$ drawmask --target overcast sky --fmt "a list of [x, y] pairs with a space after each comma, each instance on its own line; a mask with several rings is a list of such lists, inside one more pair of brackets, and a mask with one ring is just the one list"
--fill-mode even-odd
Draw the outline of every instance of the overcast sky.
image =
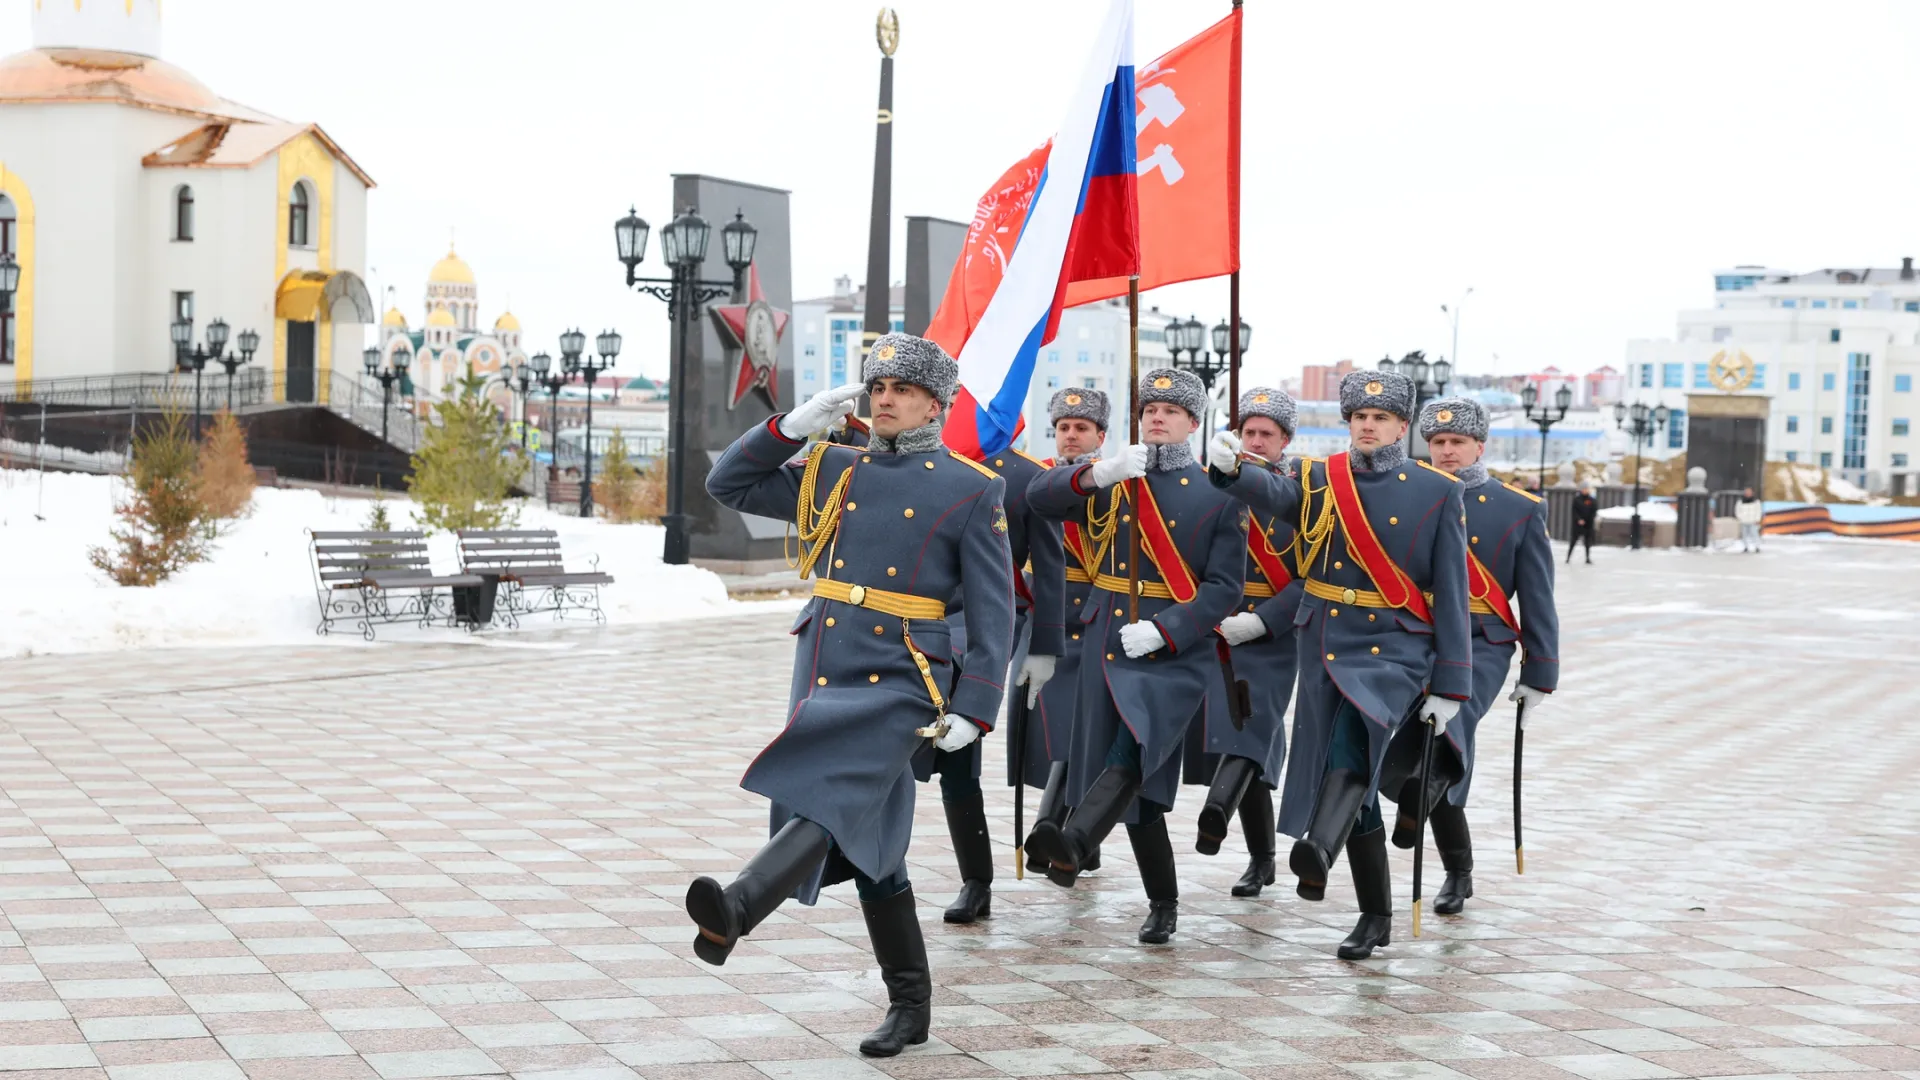
[[[1605, 6], [1522, 3], [1314, 3], [1248, 0], [1243, 169], [1244, 307], [1256, 333], [1248, 361], [1254, 377], [1298, 371], [1300, 364], [1451, 348], [1443, 305], [1473, 287], [1460, 327], [1460, 370], [1619, 367], [1628, 338], [1671, 335], [1676, 311], [1708, 303], [1713, 268], [1745, 262], [1791, 269], [1891, 264], [1920, 251], [1911, 178], [1920, 175], [1920, 141], [1914, 134], [1918, 13], [1913, 5], [1622, 0]], [[374, 284], [398, 286], [403, 309], [417, 322], [425, 274], [454, 232], [479, 281], [487, 320], [510, 299], [536, 350], [568, 325], [623, 330], [632, 368], [665, 366], [665, 306], [622, 290], [609, 226], [633, 201], [656, 227], [669, 217], [670, 173], [703, 172], [792, 190], [797, 295], [825, 294], [837, 274], [864, 275], [877, 68], [873, 0], [335, 0], [323, 6], [253, 0], [166, 0], [166, 54], [219, 92], [281, 116], [320, 122], [377, 181], [369, 230]], [[895, 212], [967, 219], [979, 192], [1016, 158], [1049, 136], [1107, 0], [901, 0], [895, 95]], [[1137, 59], [1150, 59], [1227, 12], [1226, 0], [1138, 0]], [[1147, 301], [1215, 321], [1227, 310], [1224, 280], [1150, 292]], [[16, 17], [0, 21], [0, 53], [28, 46], [27, 0], [15, 0]], [[902, 277], [904, 226], [895, 220], [893, 277]]]

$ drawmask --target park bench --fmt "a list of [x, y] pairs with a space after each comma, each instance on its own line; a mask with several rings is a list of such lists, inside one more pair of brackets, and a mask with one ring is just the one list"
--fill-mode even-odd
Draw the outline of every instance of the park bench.
[[479, 589], [486, 581], [476, 574], [438, 575], [432, 571], [423, 531], [308, 531], [321, 617], [316, 633], [329, 634], [335, 622], [351, 622], [367, 640], [373, 640], [375, 624], [412, 621], [424, 627], [439, 621], [450, 626], [454, 621], [454, 589]]
[[551, 529], [528, 530], [459, 530], [458, 535], [461, 567], [464, 573], [494, 577], [501, 583], [492, 614], [510, 627], [517, 627], [520, 616], [548, 612], [563, 620], [570, 611], [588, 614], [595, 622], [606, 622], [599, 595], [600, 586], [613, 583], [613, 577], [597, 570], [598, 557], [591, 558], [592, 571], [568, 571], [564, 564], [557, 533]]

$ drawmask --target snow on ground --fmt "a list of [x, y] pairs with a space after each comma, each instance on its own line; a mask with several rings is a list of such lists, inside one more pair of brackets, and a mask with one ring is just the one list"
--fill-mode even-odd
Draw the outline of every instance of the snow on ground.
[[[259, 489], [251, 513], [217, 541], [211, 559], [152, 589], [117, 587], [88, 562], [88, 548], [109, 544], [114, 502], [124, 488], [116, 477], [0, 469], [0, 656], [183, 646], [335, 643], [363, 645], [355, 629], [339, 623], [329, 637], [317, 637], [318, 610], [306, 530], [363, 530], [372, 503], [297, 489]], [[563, 516], [532, 503], [522, 510], [518, 528], [556, 528], [569, 569], [589, 570], [592, 555], [617, 582], [600, 593], [609, 623], [639, 623], [767, 610], [765, 605], [731, 601], [719, 576], [701, 568], [664, 566], [660, 561], [664, 531], [658, 526], [613, 524]], [[376, 628], [379, 640], [498, 641], [504, 630], [476, 637], [463, 631], [396, 624]], [[435, 570], [453, 573], [459, 564], [451, 535], [429, 539]], [[411, 528], [411, 503], [392, 497], [386, 502], [393, 528]], [[542, 614], [522, 621], [523, 630], [585, 624], [577, 618], [561, 625]]]
[[[1643, 523], [1677, 523], [1677, 511], [1673, 503], [1648, 501], [1640, 503], [1639, 514]], [[1599, 510], [1597, 516], [1600, 520], [1630, 521], [1634, 514], [1634, 508], [1630, 506], [1620, 506]]]

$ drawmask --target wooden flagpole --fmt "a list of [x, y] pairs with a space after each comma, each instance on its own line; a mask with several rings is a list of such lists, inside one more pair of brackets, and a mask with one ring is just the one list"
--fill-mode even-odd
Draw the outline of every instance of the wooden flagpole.
[[[1128, 303], [1130, 335], [1129, 392], [1130, 415], [1129, 420], [1129, 447], [1140, 442], [1141, 410], [1139, 390], [1139, 277], [1136, 273], [1129, 278]], [[1140, 549], [1138, 524], [1129, 522], [1129, 534], [1127, 570], [1128, 588], [1128, 623], [1138, 622], [1138, 572]], [[1123, 517], [1138, 513], [1142, 504], [1138, 496], [1138, 485], [1146, 483], [1144, 478], [1138, 478], [1131, 482], [1135, 485], [1135, 495]]]
[[[1240, 395], [1241, 346], [1240, 273], [1237, 265], [1230, 275], [1230, 374], [1229, 427], [1237, 432], [1239, 424], [1238, 406]], [[1231, 149], [1233, 163], [1238, 163], [1238, 127], [1236, 123], [1232, 134], [1236, 144]], [[1236, 254], [1237, 263], [1238, 229], [1237, 212], [1234, 219]], [[1233, 0], [1232, 7], [1237, 12], [1242, 6], [1242, 0]], [[1232, 91], [1237, 95], [1240, 88], [1236, 85]], [[1237, 192], [1237, 175], [1234, 186]]]

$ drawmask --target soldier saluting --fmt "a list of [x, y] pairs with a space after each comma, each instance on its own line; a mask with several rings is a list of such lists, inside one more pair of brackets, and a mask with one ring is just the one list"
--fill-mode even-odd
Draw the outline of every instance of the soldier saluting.
[[[1256, 514], [1248, 529], [1246, 579], [1242, 609], [1222, 620], [1220, 634], [1232, 649], [1232, 670], [1249, 688], [1249, 714], [1236, 726], [1223, 709], [1210, 711], [1200, 749], [1218, 760], [1199, 819], [1198, 852], [1216, 854], [1237, 810], [1250, 857], [1248, 870], [1232, 888], [1233, 896], [1254, 897], [1275, 880], [1276, 833], [1271, 790], [1280, 785], [1286, 753], [1285, 715], [1291, 702], [1298, 663], [1294, 620], [1303, 591], [1294, 548], [1295, 525], [1291, 515]], [[1237, 404], [1243, 452], [1282, 476], [1293, 475], [1282, 454], [1296, 431], [1297, 404], [1285, 391], [1256, 386], [1242, 394]]]
[[[1083, 628], [1080, 618], [1091, 596], [1097, 565], [1094, 546], [1082, 521], [1047, 522], [1059, 532], [1066, 559], [1061, 572], [1066, 627], [1063, 648], [1052, 677], [1039, 692], [1028, 716], [1025, 753], [1025, 783], [1043, 788], [1036, 818], [1063, 824], [1069, 809], [1066, 799], [1068, 763], [1076, 712]], [[1111, 407], [1107, 394], [1097, 389], [1077, 387], [1057, 390], [1048, 402], [1056, 455], [1042, 463], [1050, 468], [1059, 465], [1083, 466], [1098, 461], [1110, 421]], [[1092, 848], [1080, 869], [1086, 874], [1099, 868], [1099, 848]], [[1047, 864], [1029, 851], [1028, 868], [1044, 872]], [[1039, 567], [1035, 565], [1035, 594], [1039, 595]]]
[[[1241, 439], [1224, 431], [1209, 445], [1210, 478], [1262, 514], [1299, 515], [1300, 569], [1307, 577], [1295, 624], [1301, 661], [1293, 737], [1277, 830], [1298, 838], [1289, 856], [1301, 898], [1322, 900], [1332, 864], [1346, 848], [1361, 913], [1355, 929], [1337, 949], [1343, 959], [1361, 959], [1391, 941], [1392, 909], [1385, 832], [1377, 797], [1395, 733], [1419, 734], [1418, 719], [1441, 733], [1472, 692], [1462, 485], [1448, 474], [1408, 459], [1402, 445], [1415, 400], [1412, 381], [1392, 372], [1354, 372], [1341, 383], [1341, 410], [1350, 430], [1351, 448], [1321, 461], [1301, 459], [1298, 479], [1240, 465]], [[1387, 778], [1388, 793], [1401, 791]]]
[[[1418, 425], [1436, 466], [1454, 475], [1464, 485], [1473, 659], [1473, 696], [1447, 728], [1443, 751], [1458, 760], [1451, 774], [1461, 777], [1432, 809], [1430, 823], [1447, 877], [1433, 904], [1436, 913], [1457, 914], [1473, 894], [1473, 850], [1465, 810], [1473, 768], [1477, 725], [1504, 685], [1518, 641], [1522, 654], [1518, 684], [1509, 699], [1519, 703], [1523, 724], [1558, 684], [1558, 632], [1551, 545], [1543, 500], [1490, 477], [1482, 461], [1490, 422], [1485, 408], [1473, 400], [1450, 398], [1429, 402], [1421, 411]], [[1418, 824], [1403, 803], [1394, 834], [1396, 846], [1412, 847]]]
[[[866, 383], [824, 391], [792, 412], [746, 431], [717, 460], [706, 482], [711, 495], [731, 509], [795, 522], [800, 536], [802, 577], [818, 572], [812, 600], [797, 619], [794, 675], [786, 726], [746, 771], [740, 786], [770, 798], [772, 838], [726, 887], [705, 876], [690, 885], [685, 906], [698, 927], [695, 955], [716, 965], [789, 895], [811, 904], [823, 885], [853, 877], [891, 1006], [883, 1023], [860, 1044], [863, 1055], [890, 1056], [927, 1038], [932, 983], [905, 863], [916, 789], [910, 762], [932, 733], [938, 750], [959, 751], [991, 727], [999, 709], [1013, 632], [1013, 592], [1002, 479], [943, 447], [940, 427], [957, 387], [957, 365], [935, 342], [891, 333], [878, 339], [865, 364]], [[866, 448], [817, 443], [800, 459], [793, 455], [805, 438], [847, 416], [863, 390], [873, 397], [872, 438]], [[963, 676], [953, 677], [946, 610], [955, 594], [963, 598], [970, 632]]]
[[[1161, 368], [1144, 374], [1138, 388], [1144, 444], [1129, 446], [1125, 455], [1088, 465], [1055, 467], [1036, 480], [1028, 499], [1043, 514], [1076, 524], [1094, 546], [1094, 588], [1082, 609], [1079, 704], [1068, 776], [1069, 802], [1075, 807], [1063, 825], [1043, 817], [1027, 839], [1028, 850], [1049, 862], [1049, 879], [1071, 887], [1093, 849], [1127, 815], [1133, 819], [1127, 828], [1151, 908], [1138, 936], [1143, 943], [1164, 943], [1177, 928], [1178, 886], [1164, 815], [1179, 788], [1184, 733], [1199, 710], [1225, 708], [1207, 692], [1218, 678], [1214, 630], [1243, 595], [1246, 514], [1209, 485], [1187, 442], [1205, 408], [1205, 388], [1192, 372]], [[1129, 561], [1137, 529], [1138, 621], [1129, 621]]]

